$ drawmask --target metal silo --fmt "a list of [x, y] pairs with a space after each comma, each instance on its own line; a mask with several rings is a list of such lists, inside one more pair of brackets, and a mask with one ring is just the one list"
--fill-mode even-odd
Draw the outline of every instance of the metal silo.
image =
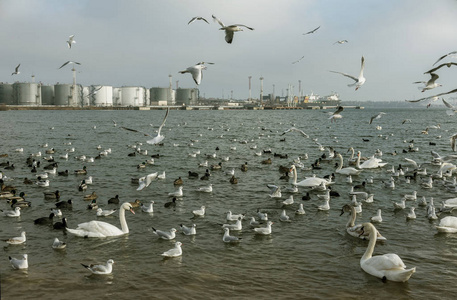
[[161, 102], [166, 101], [168, 105], [171, 105], [173, 101], [172, 100], [173, 98], [171, 94], [170, 93], [171, 89], [169, 88], [164, 88], [156, 87], [150, 89], [150, 101], [151, 105], [153, 102]]
[[13, 96], [16, 101], [17, 105], [41, 105], [41, 86], [36, 83], [20, 83], [18, 82], [13, 84]]
[[85, 87], [82, 88], [82, 105], [83, 107], [90, 106], [90, 99], [89, 95], [90, 91], [90, 87], [85, 86]]
[[78, 85], [76, 85], [76, 89], [73, 93], [73, 85], [71, 84], [56, 84], [54, 87], [55, 99], [54, 103], [56, 104], [54, 105], [71, 106], [79, 106], [82, 104], [81, 97], [82, 88]]
[[41, 85], [41, 93], [42, 105], [54, 105], [54, 86], [52, 85]]
[[197, 101], [198, 89], [184, 89], [178, 88], [176, 91], [176, 105], [187, 105], [185, 106], [192, 105], [196, 105]]
[[116, 87], [114, 88], [113, 89], [113, 106], [120, 106], [122, 105], [121, 98], [122, 93], [121, 92], [121, 88]]
[[145, 104], [146, 99], [145, 88], [141, 87], [121, 87], [121, 101], [123, 106], [144, 106]]
[[90, 101], [92, 105], [97, 106], [113, 106], [113, 87], [111, 86], [91, 86], [90, 89], [91, 97], [90, 95], [91, 100]]
[[0, 83], [0, 104], [12, 105], [16, 103], [14, 103], [13, 92], [13, 86], [12, 84], [4, 83]]

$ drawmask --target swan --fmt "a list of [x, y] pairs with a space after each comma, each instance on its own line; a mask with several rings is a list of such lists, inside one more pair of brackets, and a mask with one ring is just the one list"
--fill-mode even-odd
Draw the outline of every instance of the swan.
[[[348, 234], [354, 237], [357, 237], [364, 240], [369, 238], [369, 234], [368, 233], [364, 234], [362, 234], [362, 229], [363, 225], [361, 224], [355, 224], [357, 214], [355, 208], [351, 205], [347, 204], [343, 206], [341, 211], [340, 216], [346, 212], [350, 213], [348, 221], [346, 225], [346, 230]], [[385, 240], [387, 239], [378, 232], [377, 233], [377, 241]]]
[[361, 164], [360, 163], [360, 150], [358, 153], [358, 158], [356, 164], [357, 168], [362, 169], [368, 169], [379, 168], [384, 166], [388, 163], [384, 163], [383, 164], [382, 159], [376, 158], [374, 155], [372, 156], [367, 160]]
[[368, 233], [370, 242], [365, 252], [360, 261], [360, 265], [363, 270], [369, 274], [382, 279], [399, 282], [406, 282], [416, 270], [415, 268], [406, 269], [406, 266], [398, 255], [393, 253], [375, 256], [372, 256], [376, 242], [375, 236], [377, 235], [377, 229], [370, 223], [364, 223], [362, 227], [362, 234]]
[[307, 177], [306, 179], [299, 182], [297, 182], [297, 173], [296, 168], [293, 164], [291, 168], [293, 175], [293, 180], [292, 184], [296, 186], [309, 187], [314, 187], [319, 185], [323, 182], [328, 185], [334, 183], [326, 180], [327, 179], [315, 177], [315, 175], [312, 177]]
[[336, 170], [335, 169], [335, 173], [346, 175], [359, 175], [362, 170], [358, 170], [352, 167], [348, 167], [342, 168], [343, 164], [343, 159], [342, 155], [338, 153], [337, 156], [339, 159], [339, 164]]
[[135, 213], [131, 204], [127, 202], [122, 204], [119, 210], [119, 217], [121, 225], [121, 229], [117, 228], [117, 227], [106, 222], [98, 221], [92, 221], [79, 224], [76, 229], [67, 228], [67, 231], [77, 236], [82, 237], [95, 237], [102, 238], [112, 236], [118, 236], [123, 235], [129, 233], [129, 231], [125, 217], [125, 211], [129, 209], [131, 213], [135, 214]]
[[447, 216], [440, 220], [440, 222], [438, 226], [436, 226], [436, 229], [439, 231], [437, 232], [452, 233], [456, 233], [457, 231], [457, 217], [451, 216]]

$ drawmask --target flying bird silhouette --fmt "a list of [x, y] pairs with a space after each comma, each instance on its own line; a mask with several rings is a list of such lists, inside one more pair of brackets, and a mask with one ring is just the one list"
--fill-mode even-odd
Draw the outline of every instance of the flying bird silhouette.
[[321, 26], [318, 26], [318, 27], [310, 31], [303, 34], [304, 35], [311, 34], [317, 31]]
[[11, 75], [16, 75], [20, 73], [19, 69], [20, 65], [19, 63], [15, 69], [15, 71], [10, 75], [13, 76]]
[[245, 25], [239, 24], [235, 24], [227, 26], [225, 26], [223, 22], [218, 19], [213, 15], [212, 16], [212, 17], [214, 21], [219, 23], [221, 27], [220, 30], [225, 30], [225, 39], [227, 43], [231, 44], [233, 40], [234, 33], [238, 31], [242, 31], [244, 30], [240, 27], [244, 27], [250, 30], [254, 30], [254, 28], [249, 27]]
[[365, 63], [364, 58], [362, 55], [361, 62], [361, 69], [358, 77], [355, 77], [345, 73], [333, 71], [329, 71], [335, 73], [340, 74], [347, 77], [353, 79], [355, 82], [352, 84], [347, 85], [351, 87], [356, 85], [356, 89], [354, 90], [357, 90], [365, 83], [366, 79], [367, 78], [364, 78], [363, 74]]

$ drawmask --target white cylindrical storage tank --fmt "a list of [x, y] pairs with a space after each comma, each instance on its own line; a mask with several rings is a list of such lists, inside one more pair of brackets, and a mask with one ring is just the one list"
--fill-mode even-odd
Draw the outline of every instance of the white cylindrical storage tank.
[[123, 106], [144, 106], [145, 104], [145, 97], [146, 99], [145, 89], [142, 87], [121, 87], [121, 101]]
[[82, 88], [80, 85], [76, 85], [76, 88], [73, 94], [73, 85], [71, 84], [56, 84], [54, 87], [55, 99], [54, 103], [56, 104], [54, 105], [73, 106], [80, 106], [82, 103], [81, 99], [82, 93]]
[[13, 84], [13, 95], [16, 100], [17, 105], [41, 105], [41, 86], [36, 83], [20, 83], [18, 82]]
[[4, 83], [0, 83], [0, 104], [12, 105], [16, 104], [14, 103], [13, 92], [13, 86], [12, 84]]
[[113, 104], [113, 87], [111, 86], [91, 86], [90, 89], [91, 97], [91, 101], [92, 105], [97, 106], [112, 106]]
[[150, 89], [150, 103], [157, 103], [161, 101], [168, 101], [166, 102], [170, 105], [173, 103], [171, 103], [172, 98], [170, 94], [170, 88], [165, 88], [155, 87]]
[[121, 88], [115, 87], [117, 88], [113, 88], [113, 106], [120, 106], [122, 105], [121, 98], [122, 93], [121, 92]]
[[198, 90], [196, 89], [186, 89], [178, 88], [176, 91], [176, 105], [196, 105], [197, 101]]
[[89, 106], [90, 106], [90, 99], [89, 95], [90, 91], [90, 87], [88, 87], [86, 86], [82, 88], [82, 92], [83, 96], [82, 104], [84, 107]]
[[145, 101], [145, 105], [148, 106], [149, 106], [151, 101], [150, 100], [150, 89], [145, 89], [146, 94]]
[[55, 95], [54, 90], [54, 86], [52, 85], [41, 85], [41, 91], [42, 105], [54, 105], [54, 97]]

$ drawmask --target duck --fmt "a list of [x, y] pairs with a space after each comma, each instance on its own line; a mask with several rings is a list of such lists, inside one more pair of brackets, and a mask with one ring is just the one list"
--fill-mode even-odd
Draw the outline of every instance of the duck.
[[55, 215], [51, 212], [49, 216], [50, 217], [42, 217], [34, 220], [34, 224], [39, 225], [53, 225], [53, 219]]
[[84, 196], [84, 200], [87, 201], [94, 200], [98, 198], [98, 197], [95, 192], [95, 191], [90, 194]]
[[382, 255], [372, 256], [376, 244], [377, 230], [373, 224], [369, 223], [364, 223], [361, 229], [363, 234], [368, 234], [369, 238], [369, 244], [364, 254], [360, 260], [360, 266], [365, 272], [376, 277], [386, 280], [398, 282], [406, 282], [412, 275], [416, 271], [415, 267], [408, 269], [400, 257], [396, 254], [391, 253]]
[[129, 202], [130, 204], [133, 208], [137, 208], [141, 206], [141, 201], [137, 199], [132, 202]]
[[68, 176], [69, 175], [69, 171], [67, 170], [63, 171], [59, 171], [58, 173], [58, 176]]
[[198, 178], [199, 176], [197, 172], [188, 171], [188, 177], [191, 178]]
[[5, 185], [3, 179], [0, 179], [0, 187], [1, 185], [0, 191], [4, 192], [13, 191], [11, 190], [15, 190], [17, 189], [13, 186], [9, 186]]
[[78, 224], [76, 229], [67, 228], [67, 232], [68, 232], [77, 236], [80, 237], [103, 238], [113, 236], [119, 236], [124, 235], [129, 233], [129, 229], [126, 220], [125, 215], [125, 211], [130, 211], [133, 215], [135, 213], [131, 204], [126, 202], [121, 205], [119, 212], [119, 217], [121, 228], [115, 226], [106, 222], [98, 221], [92, 221], [84, 223]]
[[220, 162], [216, 165], [211, 165], [211, 169], [214, 170], [218, 170], [222, 169], [222, 162]]
[[183, 181], [181, 177], [177, 178], [179, 179], [174, 180], [173, 184], [176, 185], [182, 185], [183, 183]]
[[114, 195], [116, 196], [109, 199], [108, 200], [108, 204], [119, 204], [119, 195]]
[[25, 176], [23, 183], [24, 184], [33, 184], [33, 181], [29, 179], [26, 177]]
[[60, 199], [60, 194], [59, 190], [54, 191], [56, 192], [46, 192], [42, 193], [44, 194], [44, 199], [47, 200], [56, 200]]
[[83, 175], [87, 174], [87, 170], [86, 166], [82, 166], [84, 167], [81, 169], [75, 170], [74, 173], [78, 175]]
[[78, 185], [78, 189], [79, 191], [83, 191], [87, 190], [87, 185], [85, 180], [82, 180], [79, 186]]
[[17, 207], [24, 208], [31, 207], [31, 202], [29, 201], [22, 200], [20, 201], [16, 199], [12, 199], [11, 202], [11, 208], [13, 208], [13, 209]]
[[241, 171], [246, 172], [247, 172], [248, 168], [247, 164], [248, 166], [248, 164], [246, 161], [245, 163], [241, 165]]
[[269, 159], [263, 160], [260, 162], [263, 164], [272, 164], [272, 162], [271, 158], [267, 158]]
[[87, 209], [90, 210], [96, 210], [98, 209], [98, 205], [96, 201], [96, 199], [91, 200], [91, 203], [88, 204]]
[[[369, 237], [367, 232], [365, 235], [363, 235], [361, 229], [363, 225], [361, 224], [355, 224], [356, 219], [357, 215], [355, 207], [351, 205], [346, 204], [342, 208], [340, 216], [346, 212], [350, 213], [348, 221], [346, 225], [346, 230], [348, 234], [354, 237], [355, 237], [366, 240]], [[378, 232], [377, 233], [377, 241], [385, 240], [387, 239]]]
[[67, 219], [64, 217], [61, 222], [55, 222], [53, 225], [53, 229], [60, 230], [64, 230], [68, 227], [67, 224]]
[[200, 179], [203, 180], [209, 180], [209, 179], [211, 175], [209, 172], [208, 168], [205, 173]]
[[12, 190], [10, 191], [0, 192], [0, 199], [5, 198], [9, 199], [9, 198], [17, 196], [16, 195], [16, 190]]
[[233, 174], [229, 181], [231, 184], [237, 184], [238, 182], [238, 180]]

